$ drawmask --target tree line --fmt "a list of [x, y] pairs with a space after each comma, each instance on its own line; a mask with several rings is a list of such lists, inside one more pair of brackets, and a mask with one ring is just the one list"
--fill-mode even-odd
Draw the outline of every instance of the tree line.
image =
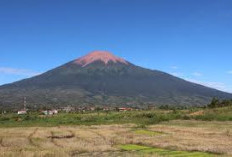
[[225, 100], [221, 100], [215, 97], [214, 97], [211, 102], [211, 103], [208, 104], [207, 107], [212, 108], [223, 107], [232, 106], [232, 99], [228, 100], [229, 99]]

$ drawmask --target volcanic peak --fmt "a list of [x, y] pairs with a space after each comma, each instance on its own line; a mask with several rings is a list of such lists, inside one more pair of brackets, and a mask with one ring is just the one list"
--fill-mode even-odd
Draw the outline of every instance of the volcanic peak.
[[84, 67], [94, 62], [99, 61], [103, 62], [105, 65], [109, 63], [109, 62], [118, 63], [128, 64], [129, 63], [125, 60], [121, 58], [114, 56], [111, 52], [107, 51], [92, 51], [92, 52], [74, 61], [77, 64], [82, 65], [80, 66]]

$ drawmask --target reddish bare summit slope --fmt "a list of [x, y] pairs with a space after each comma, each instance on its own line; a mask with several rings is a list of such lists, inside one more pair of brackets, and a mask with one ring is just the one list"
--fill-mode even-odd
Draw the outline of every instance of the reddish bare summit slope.
[[84, 67], [92, 63], [97, 61], [101, 61], [106, 65], [110, 62], [116, 63], [120, 63], [127, 64], [129, 63], [125, 60], [121, 58], [114, 56], [111, 52], [105, 51], [94, 51], [90, 53], [85, 56], [82, 57], [74, 61], [77, 64], [82, 65], [80, 66]]

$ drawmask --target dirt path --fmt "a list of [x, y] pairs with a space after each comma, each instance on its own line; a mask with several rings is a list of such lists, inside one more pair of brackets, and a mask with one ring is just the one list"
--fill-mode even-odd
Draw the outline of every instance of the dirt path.
[[3, 138], [0, 138], [0, 147], [6, 147], [3, 143]]
[[29, 142], [32, 146], [39, 147], [41, 146], [33, 141], [33, 137], [37, 132], [39, 129], [37, 128], [30, 134], [29, 134], [28, 138]]
[[68, 130], [66, 131], [70, 133], [67, 135], [54, 135], [56, 134], [52, 131], [50, 132], [51, 136], [48, 137], [53, 144], [58, 147], [63, 148], [64, 148], [64, 146], [58, 143], [56, 140], [67, 139], [75, 138], [76, 135], [75, 134], [72, 130]]
[[51, 142], [52, 143], [57, 147], [63, 148], [63, 146], [59, 144], [55, 141], [55, 138], [52, 138], [55, 136], [53, 131], [50, 132], [51, 136], [49, 137]]

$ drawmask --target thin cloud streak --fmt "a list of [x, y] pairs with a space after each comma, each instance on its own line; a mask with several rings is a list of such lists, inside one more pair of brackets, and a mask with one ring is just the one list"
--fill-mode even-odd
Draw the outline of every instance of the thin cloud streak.
[[198, 84], [208, 87], [212, 88], [226, 92], [232, 93], [232, 88], [229, 88], [225, 83], [219, 82], [206, 82], [193, 79], [189, 78], [184, 78], [185, 80]]
[[169, 68], [174, 69], [179, 69], [179, 67], [177, 66], [172, 66]]
[[[208, 87], [216, 89], [222, 91], [232, 93], [232, 86], [228, 86], [227, 84], [221, 82], [205, 81], [201, 81], [197, 79], [196, 80], [197, 76], [198, 78], [202, 76], [203, 76], [203, 74], [199, 72], [195, 72], [191, 74], [191, 75], [195, 77], [195, 78], [191, 77], [192, 76], [186, 77], [187, 76], [183, 73], [179, 72], [170, 72], [171, 75], [178, 77], [190, 82], [202, 85]], [[232, 74], [232, 71], [228, 71], [230, 72], [226, 72]]]
[[31, 70], [25, 69], [12, 68], [8, 67], [0, 67], [0, 74], [15, 75], [26, 76], [30, 77], [31, 76], [35, 76], [41, 74], [40, 72], [36, 72]]
[[192, 72], [192, 75], [197, 77], [202, 76], [202, 73], [198, 72], [194, 72], [193, 74]]

